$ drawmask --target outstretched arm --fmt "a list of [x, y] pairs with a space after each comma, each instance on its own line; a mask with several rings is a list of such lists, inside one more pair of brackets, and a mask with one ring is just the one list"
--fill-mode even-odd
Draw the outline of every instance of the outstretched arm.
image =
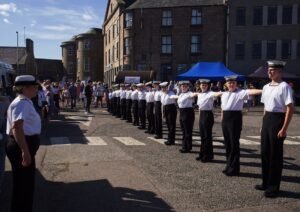
[[262, 91], [261, 89], [247, 89], [249, 95], [259, 95], [263, 92]]

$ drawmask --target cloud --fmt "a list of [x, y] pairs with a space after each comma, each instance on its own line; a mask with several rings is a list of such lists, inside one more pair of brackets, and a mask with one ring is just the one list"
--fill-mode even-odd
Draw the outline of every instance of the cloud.
[[5, 17], [9, 17], [9, 13], [6, 11], [0, 11], [0, 15], [4, 16]]
[[3, 21], [4, 22], [8, 24], [12, 24], [11, 23], [8, 19], [4, 18]]
[[51, 32], [53, 33], [45, 32], [34, 32], [32, 31], [27, 33], [28, 37], [30, 37], [34, 39], [49, 40], [58, 41], [67, 40], [71, 37], [73, 36], [71, 35], [66, 33], [58, 34], [60, 33]]
[[77, 28], [75, 27], [74, 27], [66, 25], [48, 25], [50, 26], [46, 26], [42, 27], [43, 29], [55, 31], [65, 31], [74, 30]]
[[17, 11], [17, 8], [15, 3], [9, 3], [7, 4], [0, 4], [0, 11], [15, 12]]
[[33, 20], [30, 25], [32, 27], [34, 27], [36, 25], [37, 21], [35, 20]]

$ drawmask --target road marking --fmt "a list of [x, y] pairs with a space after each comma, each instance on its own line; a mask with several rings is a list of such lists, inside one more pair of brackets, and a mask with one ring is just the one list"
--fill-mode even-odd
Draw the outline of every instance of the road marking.
[[300, 141], [300, 136], [288, 136], [288, 138], [295, 139], [299, 139]]
[[260, 145], [260, 142], [257, 142], [245, 139], [241, 138], [240, 139], [240, 144], [247, 145]]
[[90, 126], [91, 122], [93, 117], [91, 116], [65, 116], [68, 118], [76, 121], [88, 127]]
[[144, 146], [145, 144], [131, 137], [112, 137], [115, 139], [128, 146]]
[[167, 141], [168, 140], [161, 138], [163, 139], [156, 139], [153, 137], [147, 137], [147, 138], [152, 140], [158, 143], [163, 144], [165, 144], [163, 143]]
[[108, 144], [102, 139], [103, 138], [98, 137], [85, 137], [86, 143], [87, 145], [96, 146], [104, 146]]
[[245, 137], [256, 139], [261, 139], [261, 136], [247, 136]]
[[286, 140], [285, 139], [284, 144], [291, 145], [300, 145], [300, 142], [298, 141], [299, 142], [295, 141]]
[[51, 145], [70, 145], [70, 141], [68, 137], [51, 137], [50, 139]]

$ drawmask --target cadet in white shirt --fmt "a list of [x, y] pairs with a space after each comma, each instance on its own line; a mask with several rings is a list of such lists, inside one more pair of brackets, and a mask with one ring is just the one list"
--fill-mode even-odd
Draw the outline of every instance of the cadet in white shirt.
[[190, 81], [181, 81], [179, 82], [180, 90], [180, 95], [178, 96], [170, 97], [173, 98], [177, 98], [177, 103], [179, 108], [180, 114], [180, 124], [182, 131], [183, 135], [182, 140], [182, 147], [179, 151], [182, 153], [186, 153], [191, 151], [192, 149], [192, 135], [195, 117], [195, 115], [193, 105], [195, 98], [194, 99], [195, 95], [189, 90]]
[[143, 83], [140, 83], [137, 85], [138, 89], [138, 111], [140, 123], [139, 129], [146, 129], [146, 94], [145, 90], [144, 85]]
[[126, 95], [125, 84], [121, 84], [120, 95], [120, 110], [121, 120], [126, 120]]
[[133, 121], [133, 125], [135, 126], [139, 126], [139, 122], [138, 107], [138, 92], [137, 87], [134, 83], [132, 86], [133, 90], [131, 94], [132, 104]]
[[162, 108], [161, 99], [161, 94], [162, 94], [160, 90], [160, 85], [159, 87], [160, 82], [159, 81], [155, 81], [153, 82], [154, 90], [154, 113], [155, 125], [154, 123], [155, 129], [155, 138], [158, 139], [162, 138], [162, 111], [161, 106]]
[[116, 105], [116, 117], [120, 118], [121, 116], [121, 109], [120, 105], [121, 107], [120, 94], [121, 90], [120, 88], [120, 84], [116, 84], [115, 87], [116, 85], [116, 93], [115, 91], [116, 95], [116, 102], [117, 100]]
[[263, 91], [256, 89], [251, 89], [245, 90], [237, 88], [237, 76], [229, 76], [225, 78], [228, 89], [228, 91], [223, 92], [221, 99], [222, 119], [222, 128], [224, 139], [225, 146], [226, 150], [226, 159], [227, 161], [225, 169], [222, 171], [225, 175], [230, 176], [238, 176], [240, 172], [240, 145], [239, 141], [242, 128], [242, 113], [244, 100], [248, 99], [249, 95], [259, 95]]
[[264, 113], [261, 135], [261, 147], [262, 169], [262, 184], [254, 186], [258, 190], [265, 190], [264, 196], [268, 197], [276, 197], [279, 191], [282, 172], [283, 160], [283, 144], [286, 137], [286, 132], [293, 115], [294, 109], [292, 91], [290, 87], [286, 82], [282, 81], [282, 73], [285, 62], [281, 61], [268, 61], [268, 75], [271, 80], [271, 82], [263, 87], [261, 102], [265, 104]]
[[145, 132], [145, 133], [154, 134], [155, 130], [154, 123], [154, 92], [152, 90], [152, 82], [149, 82], [145, 84], [147, 89], [146, 96], [146, 115], [148, 123], [148, 126], [146, 131]]
[[130, 84], [126, 84], [125, 87], [126, 85], [126, 119], [127, 121], [125, 122], [131, 123], [132, 121], [131, 108], [132, 110], [132, 102], [131, 95], [132, 91], [130, 87]]
[[22, 211], [31, 212], [32, 210], [34, 192], [35, 176], [35, 155], [40, 145], [41, 121], [39, 114], [36, 111], [31, 100], [31, 99], [37, 95], [38, 88], [38, 84], [33, 76], [29, 75], [22, 75], [15, 78], [15, 89], [18, 95], [12, 102], [9, 107], [7, 113], [7, 127], [6, 132], [10, 139], [9, 140], [6, 147], [6, 152], [12, 167], [13, 179], [14, 188], [12, 194], [11, 211]]
[[214, 92], [209, 90], [209, 86], [210, 80], [208, 79], [201, 79], [199, 80], [200, 84], [201, 93], [196, 93], [198, 98], [197, 99], [197, 104], [199, 108], [199, 127], [201, 140], [201, 144], [199, 156], [195, 159], [202, 161], [203, 162], [208, 162], [212, 160], [213, 160], [214, 156], [213, 150], [212, 131], [214, 123], [214, 117], [213, 112], [214, 102], [215, 98], [222, 95], [222, 92]]
[[169, 91], [167, 86], [168, 84], [168, 82], [164, 82], [159, 84], [162, 89], [161, 102], [163, 106], [163, 113], [166, 120], [166, 122], [168, 130], [168, 138], [166, 142], [164, 143], [167, 145], [174, 145], [175, 143], [176, 123], [177, 112], [176, 103], [175, 99], [174, 99], [170, 97], [175, 95], [176, 94], [172, 91]]

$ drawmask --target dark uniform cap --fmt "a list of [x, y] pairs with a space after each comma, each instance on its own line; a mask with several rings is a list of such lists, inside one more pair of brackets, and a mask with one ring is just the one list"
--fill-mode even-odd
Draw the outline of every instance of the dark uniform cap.
[[159, 84], [161, 87], [166, 87], [168, 84], [168, 82], [163, 82]]
[[277, 60], [270, 60], [272, 61], [267, 61], [268, 65], [268, 67], [281, 68], [283, 68], [286, 64], [286, 62]]
[[199, 82], [202, 84], [209, 84], [210, 82], [210, 80], [208, 79], [199, 79]]
[[186, 81], [179, 81], [178, 85], [179, 83], [179, 85], [190, 84], [190, 81], [184, 80]]
[[236, 81], [237, 80], [237, 76], [235, 75], [231, 75], [233, 76], [226, 76], [224, 77], [226, 81]]
[[21, 75], [16, 77], [14, 85], [16, 86], [25, 85], [37, 85], [39, 84], [36, 80], [34, 76], [30, 75]]

